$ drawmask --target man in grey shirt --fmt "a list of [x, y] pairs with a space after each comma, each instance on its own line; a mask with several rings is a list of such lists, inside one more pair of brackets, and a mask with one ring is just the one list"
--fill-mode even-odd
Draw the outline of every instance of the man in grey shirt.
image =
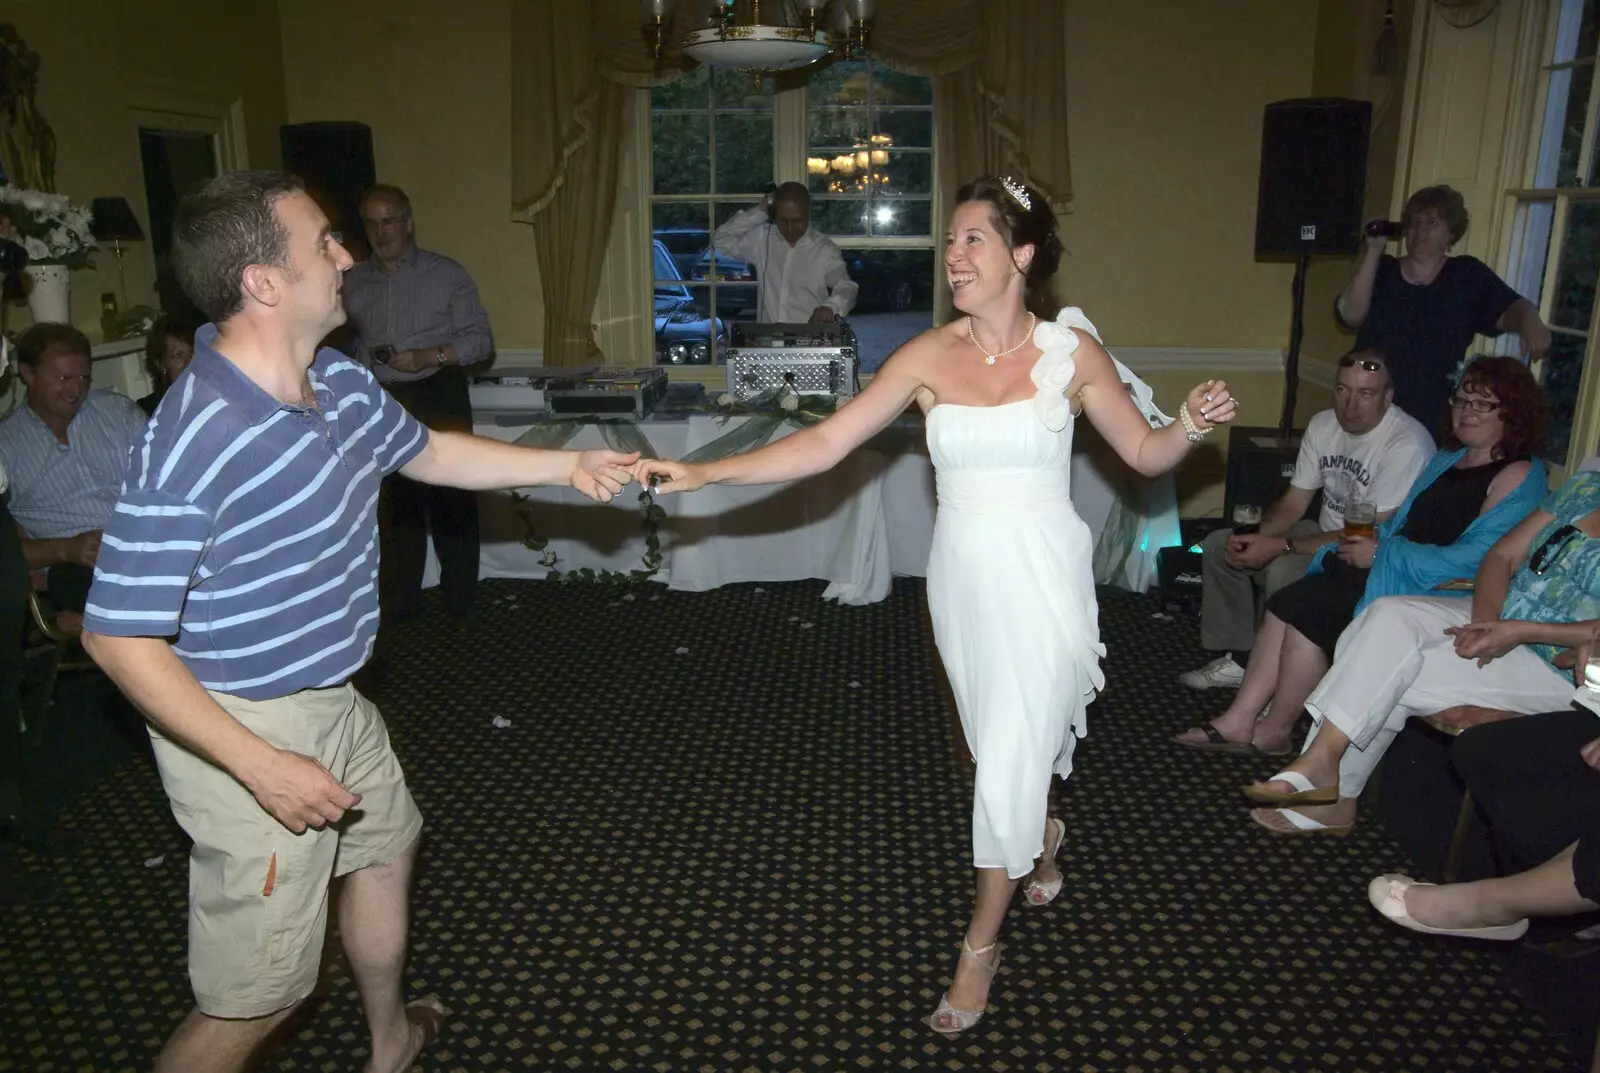
[[[466, 270], [451, 258], [416, 247], [411, 203], [402, 189], [381, 183], [364, 194], [360, 213], [373, 256], [347, 271], [343, 285], [345, 306], [358, 339], [357, 356], [372, 369], [378, 381], [418, 420], [433, 430], [470, 432], [473, 423], [465, 367], [488, 359], [493, 351], [492, 332], [476, 287]], [[475, 492], [417, 483], [397, 474], [386, 479], [380, 516], [384, 538], [380, 574], [383, 615], [390, 622], [416, 612], [430, 529], [440, 566], [441, 594], [448, 614], [466, 620], [473, 610], [479, 562], [478, 510]]]

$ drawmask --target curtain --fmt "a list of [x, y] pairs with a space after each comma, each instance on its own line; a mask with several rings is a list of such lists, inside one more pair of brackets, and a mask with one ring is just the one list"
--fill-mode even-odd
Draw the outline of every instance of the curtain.
[[[580, 5], [557, 0], [513, 0], [511, 29], [513, 46], [512, 218], [533, 225], [546, 313], [545, 361], [552, 365], [590, 364], [599, 359], [591, 322], [613, 218], [632, 90], [672, 81], [686, 64], [676, 44], [693, 25], [692, 0], [682, 0], [667, 32], [659, 65], [647, 47], [637, 0], [594, 0]], [[947, 206], [960, 184], [983, 174], [1012, 174], [1041, 190], [1057, 213], [1070, 211], [1072, 194], [1066, 125], [1065, 6], [1060, 0], [880, 0], [869, 43], [872, 56], [898, 69], [932, 78], [940, 170], [935, 180]], [[949, 319], [949, 294], [937, 288], [936, 321]]]

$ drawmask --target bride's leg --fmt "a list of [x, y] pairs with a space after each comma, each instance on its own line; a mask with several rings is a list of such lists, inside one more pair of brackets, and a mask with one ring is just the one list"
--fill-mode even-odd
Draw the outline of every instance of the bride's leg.
[[[976, 868], [976, 894], [973, 914], [965, 938], [968, 951], [981, 951], [995, 943], [1019, 881], [1009, 878], [1004, 868]], [[978, 957], [966, 956], [960, 957], [947, 997], [950, 1006], [959, 1011], [981, 1012], [986, 1008], [997, 952], [992, 950]], [[955, 1026], [953, 1017], [949, 1025], [935, 1025], [942, 1028]]]

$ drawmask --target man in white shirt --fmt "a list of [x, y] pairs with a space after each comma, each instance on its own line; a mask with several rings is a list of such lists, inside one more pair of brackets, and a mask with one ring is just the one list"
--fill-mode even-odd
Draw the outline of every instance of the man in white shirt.
[[847, 315], [854, 306], [859, 286], [849, 279], [840, 251], [832, 240], [811, 230], [809, 193], [802, 183], [784, 182], [758, 204], [735, 215], [715, 231], [711, 240], [719, 254], [749, 263], [755, 268], [758, 284], [757, 320], [761, 323], [827, 322]]
[[[1319, 548], [1342, 537], [1346, 505], [1359, 502], [1375, 505], [1379, 523], [1396, 511], [1436, 446], [1417, 419], [1393, 406], [1394, 384], [1384, 357], [1373, 350], [1353, 351], [1340, 359], [1333, 408], [1313, 415], [1303, 436], [1289, 490], [1264, 513], [1257, 534], [1235, 534], [1229, 527], [1212, 532], [1203, 543], [1201, 644], [1223, 655], [1178, 679], [1195, 690], [1238, 685], [1244, 676], [1243, 662], [1253, 645], [1260, 607], [1274, 591], [1300, 578]], [[1317, 521], [1303, 519], [1317, 489], [1324, 493]]]

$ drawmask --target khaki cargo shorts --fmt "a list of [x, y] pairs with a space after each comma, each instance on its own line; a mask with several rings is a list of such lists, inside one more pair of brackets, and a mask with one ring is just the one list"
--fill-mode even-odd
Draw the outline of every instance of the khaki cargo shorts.
[[216, 1018], [255, 1018], [281, 1010], [309, 995], [317, 978], [325, 932], [331, 878], [397, 857], [414, 843], [423, 826], [378, 710], [349, 684], [263, 701], [250, 701], [217, 692], [210, 696], [243, 725], [275, 747], [318, 759], [361, 802], [336, 825], [295, 835], [264, 810], [249, 791], [227, 773], [151, 729], [156, 759], [175, 817], [195, 842], [190, 856], [189, 971], [199, 1010]]

